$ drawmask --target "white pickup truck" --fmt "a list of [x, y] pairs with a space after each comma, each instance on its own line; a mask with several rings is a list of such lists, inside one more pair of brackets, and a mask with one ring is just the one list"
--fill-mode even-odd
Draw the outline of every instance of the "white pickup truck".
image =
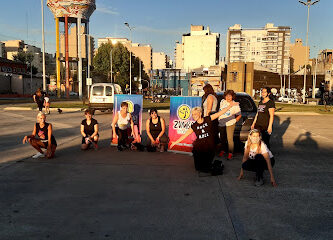
[[96, 83], [91, 86], [90, 92], [89, 103], [89, 109], [94, 112], [95, 110], [99, 110], [103, 112], [107, 110], [113, 110], [113, 106], [114, 102], [115, 94], [122, 94], [122, 92], [121, 88], [118, 84], [110, 83]]

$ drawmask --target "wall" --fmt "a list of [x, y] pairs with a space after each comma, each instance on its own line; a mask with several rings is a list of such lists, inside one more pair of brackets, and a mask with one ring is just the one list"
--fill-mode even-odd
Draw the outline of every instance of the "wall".
[[11, 78], [10, 76], [6, 76], [3, 74], [1, 74], [0, 77], [0, 94], [2, 94], [9, 93], [10, 91], [10, 78]]

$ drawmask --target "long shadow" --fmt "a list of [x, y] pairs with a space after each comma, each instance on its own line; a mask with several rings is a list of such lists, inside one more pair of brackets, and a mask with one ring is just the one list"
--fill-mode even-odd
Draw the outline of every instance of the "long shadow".
[[273, 131], [273, 139], [274, 141], [273, 146], [281, 147], [282, 148], [284, 147], [283, 138], [283, 137], [291, 123], [291, 118], [289, 117], [286, 119], [281, 123], [281, 119], [279, 116], [275, 116], [274, 118], [274, 122], [273, 127], [275, 131]]
[[300, 134], [294, 143], [294, 146], [302, 150], [302, 149], [306, 150], [305, 149], [309, 150], [309, 149], [313, 150], [317, 150], [319, 149], [318, 144], [311, 136], [311, 133], [309, 132], [307, 132], [303, 134]]

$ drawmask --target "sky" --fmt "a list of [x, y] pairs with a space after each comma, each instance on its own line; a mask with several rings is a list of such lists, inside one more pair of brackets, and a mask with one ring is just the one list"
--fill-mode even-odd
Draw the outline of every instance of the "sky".
[[[227, 0], [170, 0], [166, 1], [156, 0], [96, 0], [96, 10], [90, 18], [90, 32], [97, 44], [97, 38], [110, 37], [121, 37], [130, 38], [129, 31], [123, 23], [128, 22], [134, 29], [132, 33], [132, 41], [144, 44], [151, 44], [154, 52], [165, 52], [173, 59], [175, 42], [180, 41], [182, 34], [190, 32], [190, 24], [209, 26], [212, 32], [221, 33], [220, 46], [220, 57], [225, 57], [226, 35], [229, 27], [235, 24], [241, 24], [243, 28], [257, 28], [264, 27], [267, 22], [273, 23], [277, 26], [291, 26], [291, 39], [293, 43], [295, 38], [302, 38], [305, 44], [306, 32], [307, 8], [299, 3], [298, 0]], [[21, 39], [30, 44], [41, 47], [42, 38], [41, 29], [41, 0], [0, 0], [2, 8], [0, 16], [0, 41], [15, 39]], [[310, 19], [309, 44], [312, 58], [321, 49], [333, 49], [333, 22], [332, 18], [333, 0], [322, 0], [310, 8]], [[44, 12], [46, 45], [46, 52], [55, 53], [55, 23], [52, 12], [47, 8], [45, 0]]]

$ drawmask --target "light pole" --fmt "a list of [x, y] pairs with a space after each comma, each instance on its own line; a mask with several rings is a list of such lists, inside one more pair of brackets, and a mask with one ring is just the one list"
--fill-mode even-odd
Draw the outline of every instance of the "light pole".
[[45, 67], [45, 43], [44, 26], [44, 0], [41, 0], [41, 4], [42, 20], [42, 50], [43, 66], [43, 91], [46, 91], [46, 84]]
[[[132, 63], [131, 64], [132, 53], [131, 49], [132, 45], [131, 45], [129, 49], [130, 55], [130, 83], [129, 81], [130, 85], [129, 83], [130, 87], [130, 96], [131, 94], [131, 86], [132, 84], [131, 85], [132, 80], [131, 82], [131, 77]], [[126, 27], [127, 26], [130, 31], [130, 44], [132, 44], [132, 29], [133, 31], [134, 27], [130, 27], [129, 23], [126, 22], [124, 23]]]
[[[305, 59], [307, 58], [308, 50], [308, 41], [309, 23], [309, 16], [310, 6], [315, 4], [319, 2], [321, 0], [317, 0], [313, 2], [311, 1], [313, 0], [307, 0], [307, 2], [299, 1], [302, 4], [306, 6], [307, 6], [308, 10], [307, 21], [307, 27], [306, 42], [306, 46], [305, 50], [306, 56], [305, 54]], [[304, 77], [303, 94], [303, 103], [305, 103], [306, 84], [306, 71], [307, 63], [305, 63], [304, 72]]]
[[111, 46], [110, 55], [110, 64], [111, 78], [111, 83], [113, 83], [113, 75], [112, 70], [113, 72], [112, 65], [112, 60], [113, 62], [112, 54], [113, 50]]
[[[314, 72], [315, 70], [314, 75], [312, 72], [313, 80], [313, 85], [312, 89], [313, 87], [312, 94], [312, 98], [315, 98], [315, 93], [316, 85], [317, 73], [316, 75], [317, 69], [317, 55], [318, 57], [317, 52], [315, 49], [316, 54], [315, 59], [315, 68]], [[315, 46], [312, 48], [316, 49], [317, 47]]]

